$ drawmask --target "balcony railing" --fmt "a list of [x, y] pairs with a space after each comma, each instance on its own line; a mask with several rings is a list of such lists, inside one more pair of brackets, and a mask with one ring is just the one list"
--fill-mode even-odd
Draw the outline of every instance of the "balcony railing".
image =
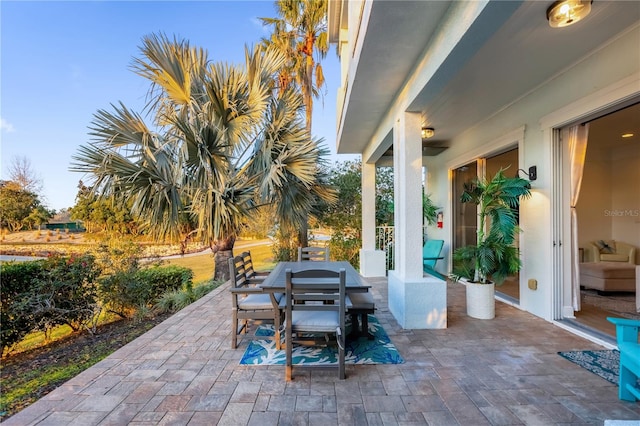
[[[395, 268], [394, 249], [394, 226], [378, 226], [376, 229], [376, 250], [381, 250], [385, 251], [386, 257], [386, 271], [391, 270]], [[426, 238], [427, 232], [427, 227], [423, 225], [423, 242]]]

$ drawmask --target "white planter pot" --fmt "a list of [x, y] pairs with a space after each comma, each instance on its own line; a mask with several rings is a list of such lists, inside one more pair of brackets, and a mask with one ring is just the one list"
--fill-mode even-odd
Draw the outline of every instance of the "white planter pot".
[[466, 293], [467, 315], [474, 318], [481, 319], [493, 319], [495, 316], [495, 284], [481, 284], [468, 282], [467, 280], [462, 279], [461, 281], [466, 285]]

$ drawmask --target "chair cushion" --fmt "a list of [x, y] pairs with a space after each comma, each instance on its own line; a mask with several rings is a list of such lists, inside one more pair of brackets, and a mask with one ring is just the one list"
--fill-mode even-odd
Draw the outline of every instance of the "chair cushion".
[[238, 301], [238, 308], [245, 310], [260, 310], [273, 309], [273, 305], [269, 294], [266, 293], [262, 294], [250, 294]]
[[349, 294], [350, 301], [352, 309], [374, 309], [375, 305], [372, 294], [369, 292], [353, 292]]
[[[284, 296], [284, 293], [273, 293], [276, 300], [276, 302], [280, 303]], [[258, 287], [262, 287], [261, 283], [260, 285], [259, 283]]]
[[339, 316], [338, 312], [332, 311], [292, 311], [292, 327], [294, 331], [300, 331], [331, 332], [335, 332], [339, 325]]

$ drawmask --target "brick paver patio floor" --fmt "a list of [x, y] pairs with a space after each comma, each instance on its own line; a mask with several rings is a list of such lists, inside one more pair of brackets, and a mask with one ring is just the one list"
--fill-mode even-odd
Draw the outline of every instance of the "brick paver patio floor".
[[347, 365], [347, 380], [337, 380], [335, 370], [299, 370], [293, 382], [285, 383], [283, 366], [244, 366], [238, 364], [247, 344], [247, 339], [235, 350], [230, 349], [230, 300], [227, 283], [4, 422], [8, 425], [169, 425], [269, 425], [273, 424], [350, 425], [412, 425], [603, 424], [606, 419], [640, 420], [640, 404], [618, 401], [616, 386], [560, 357], [558, 351], [602, 348], [517, 308], [497, 302], [495, 320], [474, 320], [465, 315], [464, 286], [448, 283], [448, 328], [441, 330], [402, 330], [387, 309], [387, 279], [370, 279], [378, 307], [376, 315], [405, 360], [401, 365]]

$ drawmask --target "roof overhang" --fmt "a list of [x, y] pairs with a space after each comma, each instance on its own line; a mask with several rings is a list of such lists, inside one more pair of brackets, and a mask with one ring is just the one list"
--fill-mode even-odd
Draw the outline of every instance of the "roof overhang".
[[[369, 145], [391, 145], [388, 115], [391, 108], [400, 105], [407, 111], [423, 113], [423, 124], [436, 129], [436, 138], [428, 141], [434, 146], [444, 146], [459, 133], [509, 105], [554, 76], [562, 72], [619, 34], [640, 23], [640, 8], [636, 2], [615, 1], [594, 3], [591, 15], [576, 25], [560, 29], [551, 28], [547, 22], [545, 12], [550, 3], [539, 1], [490, 1], [485, 3], [465, 33], [426, 81], [418, 82], [415, 70], [429, 61], [427, 54], [435, 43], [441, 43], [448, 30], [445, 24], [454, 7], [463, 7], [459, 2], [413, 2], [375, 1], [367, 4], [370, 9], [368, 22], [360, 27], [364, 32], [355, 69], [339, 122], [337, 153], [362, 153]], [[379, 146], [376, 152], [383, 153], [389, 146]]]

